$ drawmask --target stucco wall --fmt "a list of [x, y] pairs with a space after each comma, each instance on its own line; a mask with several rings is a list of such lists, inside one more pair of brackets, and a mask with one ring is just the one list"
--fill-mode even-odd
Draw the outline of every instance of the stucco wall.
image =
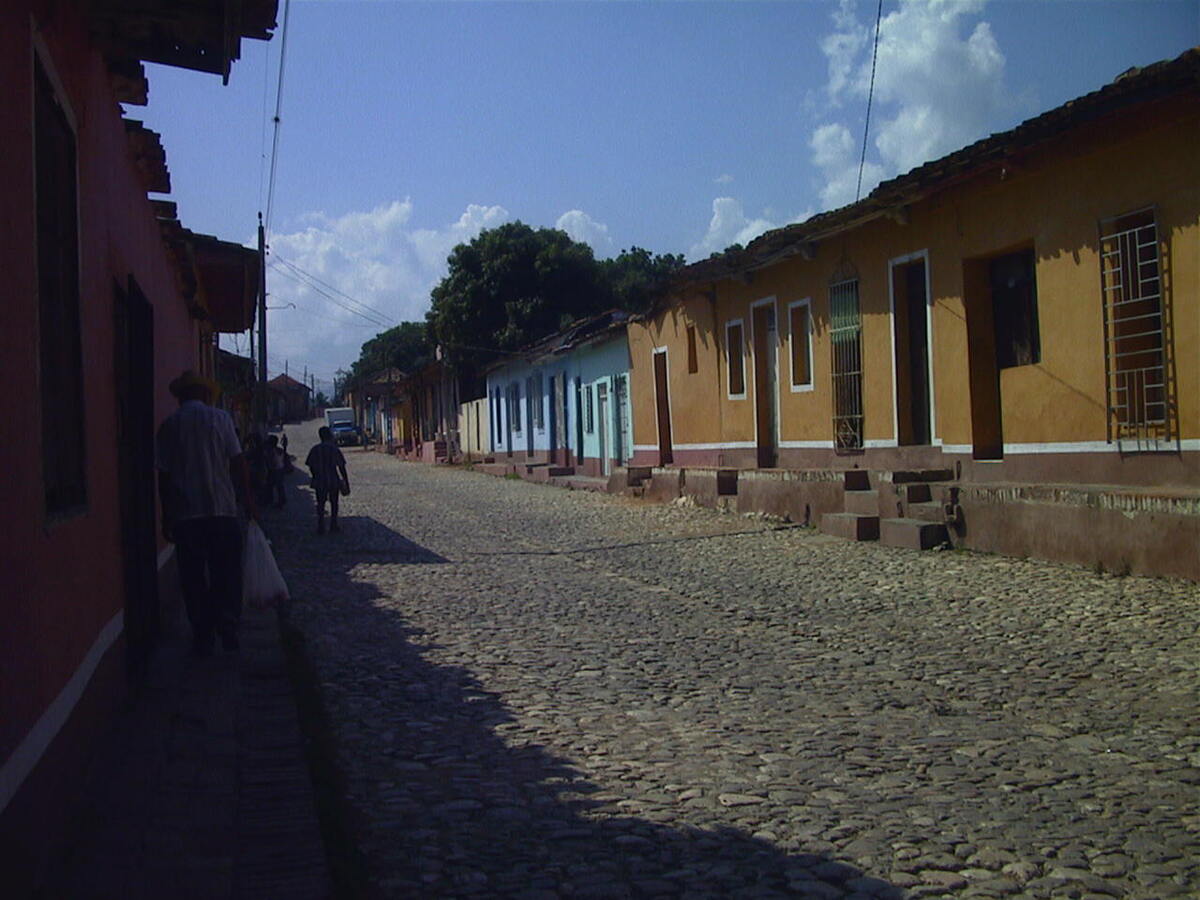
[[[698, 286], [651, 320], [629, 327], [638, 463], [656, 463], [658, 435], [652, 355], [655, 347], [668, 349], [673, 444], [678, 449], [708, 450], [711, 464], [738, 464], [757, 443], [751, 304], [773, 298], [778, 317], [779, 445], [796, 453], [832, 447], [831, 349], [829, 334], [829, 280], [847, 264], [858, 272], [862, 330], [864, 442], [867, 449], [894, 447], [898, 439], [891, 262], [920, 255], [927, 264], [933, 401], [932, 441], [970, 466], [973, 440], [964, 268], [971, 262], [1030, 246], [1035, 255], [1041, 357], [1038, 363], [1000, 370], [999, 387], [1003, 441], [1014, 470], [1034, 474], [1029, 464], [1014, 457], [1032, 453], [1102, 452], [1106, 459], [1085, 464], [1079, 476], [1141, 481], [1137, 466], [1107, 446], [1103, 311], [1098, 243], [1100, 220], [1152, 206], [1156, 208], [1168, 304], [1172, 313], [1180, 435], [1189, 454], [1200, 436], [1200, 316], [1200, 159], [1192, 150], [1200, 126], [1200, 101], [1192, 96], [1083, 129], [911, 206], [905, 224], [884, 217], [819, 243], [811, 260], [795, 256], [744, 277]], [[813, 390], [792, 392], [787, 304], [811, 298]], [[743, 321], [746, 390], [744, 400], [729, 397], [726, 364], [727, 323]], [[1197, 478], [1196, 464], [1185, 459], [1157, 477], [1184, 483]], [[696, 327], [699, 373], [686, 374], [688, 324]], [[1067, 465], [1055, 477], [1071, 477]]]
[[[5, 503], [0, 505], [5, 587], [0, 602], [0, 632], [10, 637], [0, 658], [0, 761], [8, 757], [78, 669], [104, 628], [123, 608], [114, 380], [114, 280], [123, 286], [132, 273], [154, 308], [156, 417], [160, 422], [175, 405], [166, 385], [181, 369], [196, 365], [196, 332], [179, 295], [145, 191], [134, 168], [120, 116], [101, 58], [89, 49], [86, 31], [71, 5], [16, 2], [0, 11], [0, 82], [12, 87], [2, 110], [5, 152], [0, 155], [0, 213], [7, 233], [0, 245], [0, 268], [5, 274], [5, 296], [0, 305], [0, 374], [10, 399], [8, 420], [20, 426], [13, 439], [0, 442], [0, 469], [7, 473]], [[87, 502], [83, 511], [47, 518], [43, 504], [32, 107], [35, 44], [38, 39], [75, 123], [79, 193], [80, 292], [86, 459]], [[30, 26], [35, 13], [41, 28], [36, 41]]]

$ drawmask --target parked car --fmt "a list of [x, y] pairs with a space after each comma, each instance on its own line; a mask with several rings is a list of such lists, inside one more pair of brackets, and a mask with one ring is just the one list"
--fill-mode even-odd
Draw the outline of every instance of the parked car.
[[336, 444], [340, 446], [345, 445], [358, 445], [360, 442], [360, 436], [357, 428], [353, 422], [340, 422], [332, 425], [331, 429]]

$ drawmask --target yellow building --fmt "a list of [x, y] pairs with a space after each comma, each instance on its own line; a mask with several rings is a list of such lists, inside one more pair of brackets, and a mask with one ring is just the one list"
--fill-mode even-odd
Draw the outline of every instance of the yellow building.
[[949, 538], [964, 546], [1084, 562], [1128, 570], [1200, 575], [1200, 153], [1200, 49], [1126, 74], [1108, 86], [880, 185], [861, 202], [761, 236], [744, 250], [686, 267], [666, 302], [629, 328], [636, 466], [671, 466], [688, 474], [656, 473], [656, 489], [735, 497], [737, 506], [801, 517], [838, 533], [924, 547], [940, 533], [915, 523], [949, 524]]

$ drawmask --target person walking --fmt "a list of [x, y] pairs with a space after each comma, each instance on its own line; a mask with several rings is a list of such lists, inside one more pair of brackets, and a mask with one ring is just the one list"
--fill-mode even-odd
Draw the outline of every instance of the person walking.
[[237, 650], [242, 598], [242, 564], [243, 534], [237, 517], [239, 497], [250, 518], [259, 518], [245, 459], [229, 414], [210, 405], [215, 393], [215, 384], [187, 369], [168, 386], [180, 405], [161, 425], [156, 436], [156, 460], [164, 537], [175, 544], [182, 593], [193, 634], [193, 650], [200, 655], [211, 655], [218, 635], [225, 650]]
[[317, 509], [317, 534], [325, 533], [325, 504], [327, 500], [330, 508], [330, 532], [341, 531], [338, 524], [339, 494], [349, 494], [349, 483], [344, 456], [334, 441], [331, 429], [327, 426], [322, 426], [318, 433], [321, 442], [311, 448], [305, 463], [312, 475], [311, 484], [315, 492]]
[[270, 500], [268, 502], [276, 508], [281, 509], [286, 503], [286, 496], [284, 484], [284, 467], [285, 451], [280, 448], [277, 436], [272, 434], [267, 436], [265, 444], [268, 470], [268, 480]]

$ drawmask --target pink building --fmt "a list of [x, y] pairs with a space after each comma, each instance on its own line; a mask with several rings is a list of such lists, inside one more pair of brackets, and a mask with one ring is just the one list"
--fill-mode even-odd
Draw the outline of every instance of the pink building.
[[213, 332], [245, 329], [257, 279], [257, 258], [244, 248], [188, 232], [175, 220], [173, 206], [147, 197], [171, 189], [159, 136], [123, 116], [120, 104], [146, 103], [144, 60], [227, 76], [244, 37], [267, 39], [275, 23], [276, 0], [191, 4], [185, 17], [172, 0], [12, 0], [0, 5], [0, 79], [6, 100], [0, 111], [0, 219], [6, 224], [0, 255], [6, 290], [0, 305], [0, 378], [7, 399], [5, 439], [0, 445], [5, 499], [0, 508], [0, 741], [0, 848], [6, 896], [26, 896], [39, 886], [70, 816], [89, 750], [132, 679], [138, 678], [156, 632], [161, 589], [171, 585], [172, 550], [159, 538], [153, 470], [154, 428], [175, 406], [166, 386], [185, 366], [213, 373]]

